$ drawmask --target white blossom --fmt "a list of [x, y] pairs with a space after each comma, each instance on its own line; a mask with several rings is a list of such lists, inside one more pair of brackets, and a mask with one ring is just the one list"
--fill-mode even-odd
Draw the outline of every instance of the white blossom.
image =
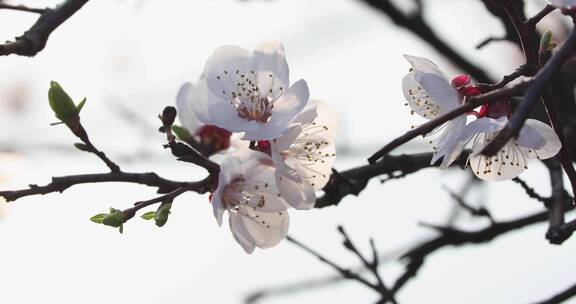
[[[404, 56], [412, 65], [410, 72], [404, 77], [402, 83], [404, 95], [407, 101], [406, 105], [410, 106], [412, 115], [415, 113], [427, 119], [431, 120], [456, 108], [462, 104], [463, 97], [458, 89], [465, 89], [470, 83], [468, 77], [468, 83], [452, 83], [438, 67], [428, 59], [406, 55]], [[463, 144], [458, 141], [466, 124], [466, 115], [461, 115], [445, 123], [437, 128], [429, 135], [441, 133], [436, 139], [430, 142], [433, 146], [435, 152], [430, 164], [433, 164], [438, 160], [443, 157], [440, 168], [444, 169], [457, 159], [463, 148]]]
[[337, 113], [325, 102], [317, 100], [311, 100], [306, 109], [294, 120], [292, 125], [282, 137], [271, 141], [271, 155], [276, 171], [276, 181], [281, 194], [291, 206], [297, 209], [309, 209], [313, 207], [316, 200], [315, 191], [321, 189], [328, 181], [331, 174], [332, 166], [335, 156], [335, 146], [334, 142], [338, 126]]
[[483, 117], [476, 120], [467, 125], [462, 135], [462, 140], [466, 142], [473, 141], [472, 151], [469, 157], [469, 164], [475, 175], [481, 179], [489, 181], [498, 181], [511, 179], [517, 176], [528, 168], [528, 160], [532, 158], [545, 159], [555, 156], [559, 152], [561, 145], [557, 135], [551, 127], [544, 123], [533, 119], [527, 119], [517, 138], [510, 140], [496, 155], [489, 157], [480, 154], [484, 147], [492, 141], [492, 140], [506, 124], [508, 120], [508, 116], [502, 116], [498, 118]]
[[228, 211], [230, 228], [235, 239], [247, 253], [252, 253], [255, 247], [264, 248], [272, 247], [277, 244], [287, 235], [289, 223], [286, 201], [281, 197], [276, 185], [274, 171], [270, 157], [263, 153], [246, 149], [227, 154], [221, 165], [217, 188], [213, 193], [211, 200], [215, 217], [219, 225], [222, 225], [224, 211]]
[[196, 104], [193, 109], [197, 118], [205, 124], [214, 125], [232, 132], [244, 132], [244, 140], [269, 140], [281, 136], [294, 118], [304, 107], [308, 101], [309, 95], [307, 84], [304, 80], [300, 80], [289, 86], [289, 72], [282, 45], [275, 42], [261, 43], [252, 53], [238, 46], [227, 45], [216, 49], [207, 61], [203, 75], [196, 87]]

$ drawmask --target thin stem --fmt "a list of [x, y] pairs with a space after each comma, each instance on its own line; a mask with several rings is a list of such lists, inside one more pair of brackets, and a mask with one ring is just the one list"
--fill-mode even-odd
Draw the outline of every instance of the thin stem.
[[33, 13], [42, 14], [46, 12], [46, 9], [32, 8], [22, 5], [12, 5], [4, 3], [0, 3], [0, 9], [6, 9], [20, 11]]

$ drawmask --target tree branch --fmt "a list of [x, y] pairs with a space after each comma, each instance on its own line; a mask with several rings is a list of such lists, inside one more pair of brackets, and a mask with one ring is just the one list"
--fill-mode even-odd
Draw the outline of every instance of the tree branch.
[[0, 45], [0, 56], [3, 56], [12, 54], [26, 56], [33, 56], [35, 55], [44, 48], [51, 33], [81, 8], [89, 0], [67, 0], [53, 9], [45, 9], [37, 21], [21, 36], [15, 38], [15, 41], [6, 43]]
[[0, 2], [0, 9], [6, 9], [18, 11], [28, 12], [33, 13], [42, 14], [46, 12], [46, 9], [31, 8], [23, 5], [12, 5]]
[[0, 196], [9, 202], [14, 201], [23, 197], [35, 195], [42, 195], [55, 192], [62, 192], [72, 186], [80, 184], [112, 182], [123, 182], [140, 184], [158, 188], [158, 192], [163, 193], [171, 191], [179, 187], [187, 185], [187, 182], [179, 182], [166, 179], [159, 176], [155, 173], [138, 173], [116, 172], [109, 173], [74, 175], [69, 176], [53, 177], [52, 182], [46, 185], [42, 186], [31, 184], [28, 189], [8, 191], [0, 191]]
[[417, 14], [408, 15], [405, 14], [388, 0], [362, 0], [367, 4], [385, 14], [398, 26], [407, 29], [425, 41], [438, 51], [442, 55], [451, 61], [457, 66], [470, 75], [479, 82], [489, 83], [493, 82], [488, 74], [483, 70], [472, 63], [450, 46], [436, 34], [423, 18], [423, 14], [420, 10]]

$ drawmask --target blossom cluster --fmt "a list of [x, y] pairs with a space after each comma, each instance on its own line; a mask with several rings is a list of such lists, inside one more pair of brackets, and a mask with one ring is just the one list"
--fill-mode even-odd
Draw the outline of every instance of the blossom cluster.
[[213, 158], [221, 163], [217, 187], [213, 192], [210, 199], [217, 222], [222, 225], [224, 213], [228, 212], [229, 225], [235, 239], [248, 254], [256, 248], [267, 248], [278, 244], [287, 234], [289, 223], [288, 208], [303, 210], [312, 208], [316, 200], [316, 191], [321, 189], [328, 181], [335, 156], [334, 140], [337, 130], [337, 115], [329, 105], [319, 100], [309, 100], [308, 84], [302, 79], [290, 84], [288, 67], [283, 46], [275, 42], [261, 43], [253, 52], [238, 46], [227, 45], [216, 49], [207, 61], [203, 73], [196, 84], [186, 83], [180, 88], [177, 98], [178, 115], [183, 126], [194, 140], [208, 147], [212, 153], [218, 153]]
[[[433, 145], [434, 154], [431, 163], [435, 163], [442, 158], [440, 168], [445, 169], [458, 158], [468, 143], [472, 142], [472, 150], [468, 159], [469, 165], [476, 176], [483, 180], [496, 181], [512, 179], [528, 168], [528, 158], [546, 159], [555, 156], [562, 147], [558, 137], [552, 128], [545, 123], [532, 119], [527, 119], [518, 136], [506, 143], [502, 149], [494, 156], [486, 156], [479, 154], [483, 149], [506, 124], [511, 115], [510, 100], [495, 100], [482, 106], [477, 111], [473, 111], [450, 120], [430, 133], [441, 133], [435, 139], [429, 142]], [[412, 112], [428, 119], [434, 119], [462, 105], [469, 97], [481, 94], [481, 90], [473, 84], [469, 76], [460, 75], [450, 79], [433, 63], [428, 59], [405, 55], [405, 57], [411, 64], [410, 72], [405, 76], [402, 83], [404, 95]]]

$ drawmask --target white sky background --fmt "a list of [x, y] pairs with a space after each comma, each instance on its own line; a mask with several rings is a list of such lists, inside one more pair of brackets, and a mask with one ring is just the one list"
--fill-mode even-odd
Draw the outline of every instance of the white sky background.
[[[174, 160], [172, 156], [161, 148], [163, 136], [155, 131], [158, 114], [165, 105], [172, 104], [179, 84], [197, 79], [211, 50], [223, 44], [236, 44], [251, 48], [268, 39], [284, 42], [293, 80], [306, 78], [313, 97], [331, 102], [341, 113], [340, 147], [353, 152], [337, 160], [336, 167], [342, 170], [365, 163], [366, 156], [420, 120], [407, 114], [399, 84], [409, 65], [400, 56], [405, 53], [429, 57], [452, 74], [458, 71], [439, 55], [405, 30], [398, 30], [387, 18], [352, 0], [289, 0], [244, 2], [235, 0], [155, 1], [91, 1], [52, 35], [45, 50], [34, 58], [0, 57], [0, 150], [17, 149], [15, 153], [0, 154], [0, 189], [20, 188], [30, 183], [46, 184], [50, 176], [106, 171], [95, 157], [70, 149], [74, 139], [64, 127], [48, 127], [55, 119], [48, 106], [46, 95], [50, 79], [59, 81], [75, 99], [89, 97], [81, 117], [97, 147], [103, 149], [127, 171], [154, 171], [173, 179], [191, 180], [202, 178], [203, 170]], [[217, 227], [207, 197], [189, 193], [176, 200], [169, 223], [161, 229], [138, 218], [129, 221], [122, 236], [113, 229], [91, 223], [87, 218], [112, 206], [122, 208], [155, 195], [153, 189], [125, 184], [104, 184], [75, 187], [63, 193], [23, 199], [0, 209], [0, 303], [102, 303], [103, 299], [110, 303], [240, 303], [245, 295], [254, 289], [334, 274], [333, 270], [287, 242], [249, 256], [235, 243], [227, 227]], [[544, 298], [574, 283], [574, 240], [568, 240], [562, 247], [550, 246], [544, 238], [546, 225], [537, 225], [495, 240], [487, 245], [443, 249], [429, 258], [419, 274], [398, 296], [400, 303], [526, 303]], [[383, 254], [434, 234], [416, 224], [421, 221], [441, 224], [447, 217], [452, 204], [440, 185], [459, 189], [468, 176], [461, 171], [442, 172], [432, 169], [382, 185], [374, 180], [359, 198], [349, 197], [336, 207], [291, 214], [291, 234], [345, 266], [358, 263], [341, 245], [335, 226], [343, 223], [359, 248], [368, 249], [368, 238], [373, 237]], [[427, 17], [451, 43], [498, 78], [520, 64], [517, 50], [505, 43], [493, 44], [478, 52], [473, 47], [485, 37], [502, 33], [498, 22], [490, 18], [478, 1], [438, 0], [427, 6]], [[539, 203], [529, 200], [519, 187], [506, 181], [476, 189], [468, 198], [473, 203], [485, 200], [497, 219], [511, 219], [540, 209]], [[375, 293], [352, 281], [331, 287], [267, 300], [263, 303], [309, 303], [319, 301], [335, 303], [370, 303], [377, 299]], [[0, 11], [0, 39], [8, 40], [24, 31], [37, 18], [34, 14]], [[547, 171], [536, 163], [522, 176], [542, 194], [549, 194]], [[393, 260], [382, 267], [382, 273], [390, 284], [402, 270]], [[118, 103], [143, 118], [148, 128], [118, 115]], [[474, 229], [483, 225], [464, 216], [459, 224]], [[410, 150], [427, 151], [428, 147], [417, 140]], [[59, 1], [27, 1], [29, 5], [41, 6]], [[20, 110], [15, 110], [14, 100], [23, 100]]]

